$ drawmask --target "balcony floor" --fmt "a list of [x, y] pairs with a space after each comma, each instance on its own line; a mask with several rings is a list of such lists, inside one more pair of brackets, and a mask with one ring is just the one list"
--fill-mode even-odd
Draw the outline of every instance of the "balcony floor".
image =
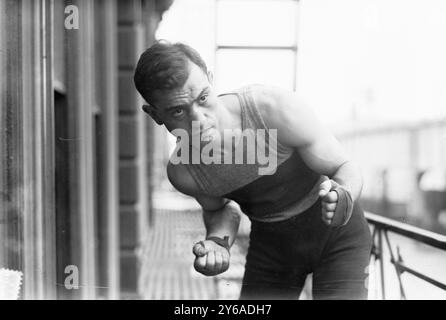
[[[244, 260], [246, 245], [243, 240], [238, 239], [231, 250], [231, 268], [220, 277], [206, 277], [196, 272], [193, 267], [194, 256], [192, 252], [193, 244], [203, 239], [205, 234], [200, 208], [196, 202], [177, 193], [163, 193], [156, 196], [154, 202], [155, 206], [154, 215], [154, 227], [150, 228], [141, 253], [141, 270], [139, 287], [141, 288], [141, 298], [149, 300], [155, 300], [188, 299], [193, 300], [226, 299], [238, 299], [241, 279], [244, 271]], [[240, 243], [244, 244], [242, 249]]]

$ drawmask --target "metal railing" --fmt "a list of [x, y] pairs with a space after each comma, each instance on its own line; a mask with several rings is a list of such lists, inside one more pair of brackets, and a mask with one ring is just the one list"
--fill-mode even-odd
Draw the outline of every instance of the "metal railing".
[[383, 258], [384, 247], [383, 240], [385, 240], [390, 257], [390, 262], [395, 268], [399, 285], [401, 299], [406, 299], [406, 294], [401, 277], [404, 272], [408, 273], [443, 290], [446, 290], [446, 284], [434, 279], [433, 278], [406, 265], [403, 260], [398, 245], [395, 253], [388, 235], [389, 232], [405, 237], [441, 250], [446, 251], [446, 236], [416, 227], [371, 213], [366, 212], [366, 218], [368, 222], [372, 227], [373, 246], [372, 251], [372, 257], [379, 262], [381, 286], [382, 299], [386, 299], [384, 263], [384, 256]]
[[[371, 263], [379, 262], [380, 274], [380, 281], [382, 300], [386, 299], [386, 287], [384, 267], [385, 258], [384, 257], [384, 249], [386, 246], [390, 257], [390, 263], [394, 266], [398, 280], [401, 299], [406, 299], [406, 294], [401, 275], [406, 272], [416, 277], [441, 289], [446, 291], [446, 284], [439, 281], [421, 272], [416, 270], [404, 263], [399, 247], [398, 245], [395, 252], [388, 234], [393, 233], [429, 246], [446, 252], [446, 236], [413, 226], [369, 212], [366, 212], [365, 215], [368, 222], [372, 229], [373, 244], [372, 251], [372, 255], [371, 259], [375, 259]], [[241, 274], [224, 274], [223, 276], [214, 278], [217, 289], [219, 281], [232, 281], [241, 283], [242, 279]], [[248, 248], [242, 247], [246, 250]]]

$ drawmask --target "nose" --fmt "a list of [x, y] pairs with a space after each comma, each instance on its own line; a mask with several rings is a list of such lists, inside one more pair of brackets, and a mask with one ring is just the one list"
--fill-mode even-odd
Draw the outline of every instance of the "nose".
[[204, 123], [206, 119], [206, 115], [203, 112], [199, 106], [194, 105], [191, 110], [190, 116], [192, 121], [197, 121], [201, 123], [199, 124], [203, 124]]

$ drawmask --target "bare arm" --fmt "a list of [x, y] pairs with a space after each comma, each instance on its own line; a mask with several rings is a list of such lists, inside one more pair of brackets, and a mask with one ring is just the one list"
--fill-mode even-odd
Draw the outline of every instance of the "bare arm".
[[240, 214], [241, 214], [239, 206], [233, 201], [227, 199], [217, 198], [201, 195], [197, 195], [195, 199], [199, 202], [203, 209], [203, 218], [206, 230], [206, 238], [213, 236], [221, 238], [228, 236], [229, 238], [229, 244], [231, 247], [236, 238], [240, 222]]
[[[233, 244], [238, 232], [241, 211], [238, 205], [233, 201], [219, 197], [213, 197], [199, 193], [198, 189], [195, 182], [188, 172], [178, 167], [168, 166], [168, 178], [177, 190], [196, 199], [203, 209], [203, 217], [206, 230], [206, 239], [210, 237], [217, 237], [223, 239], [228, 236], [228, 242], [230, 248]], [[202, 274], [210, 276], [225, 272], [229, 267], [230, 251], [211, 240], [203, 240], [195, 244], [193, 248], [193, 252], [196, 257], [194, 264], [195, 269]]]
[[[295, 148], [309, 167], [316, 172], [326, 176], [349, 191], [354, 201], [358, 199], [361, 193], [363, 183], [360, 171], [347, 155], [338, 141], [317, 118], [311, 108], [299, 97], [295, 93], [276, 88], [262, 87], [256, 93], [256, 100], [263, 115], [267, 126], [278, 130], [278, 140], [283, 144]], [[332, 218], [338, 198], [336, 192], [329, 192], [335, 184], [328, 180], [320, 185], [320, 195], [324, 203], [324, 215]]]
[[268, 127], [278, 129], [278, 139], [283, 144], [297, 149], [297, 150], [307, 165], [314, 171], [327, 176], [348, 188], [355, 199], [360, 195], [362, 187], [362, 178], [358, 169], [349, 158], [338, 141], [317, 118], [311, 108], [298, 96], [293, 92], [288, 91], [276, 88], [265, 87], [256, 92], [257, 97], [256, 100], [264, 117]]
[[229, 244], [232, 245], [237, 234], [239, 225], [241, 212], [239, 206], [233, 201], [219, 197], [214, 197], [200, 193], [195, 182], [188, 172], [179, 166], [173, 167], [175, 166], [169, 164], [167, 170], [168, 176], [170, 181], [177, 190], [187, 195], [194, 197], [201, 206], [203, 210], [203, 218], [206, 230], [206, 237], [214, 236], [222, 238], [225, 236], [229, 236]]
[[321, 132], [312, 143], [302, 146], [298, 148], [299, 152], [306, 163], [311, 169], [328, 177], [344, 187], [351, 193], [353, 200], [358, 199], [362, 191], [363, 181], [359, 168], [345, 155], [338, 141], [330, 134]]

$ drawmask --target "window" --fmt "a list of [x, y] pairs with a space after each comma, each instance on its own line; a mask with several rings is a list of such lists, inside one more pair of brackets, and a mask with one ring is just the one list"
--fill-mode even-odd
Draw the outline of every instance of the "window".
[[217, 0], [216, 11], [216, 84], [219, 91], [230, 90], [251, 83], [260, 83], [278, 86], [289, 89], [294, 90], [296, 86], [297, 34], [297, 24], [298, 2], [291, 0], [247, 0], [243, 1], [227, 0]]

